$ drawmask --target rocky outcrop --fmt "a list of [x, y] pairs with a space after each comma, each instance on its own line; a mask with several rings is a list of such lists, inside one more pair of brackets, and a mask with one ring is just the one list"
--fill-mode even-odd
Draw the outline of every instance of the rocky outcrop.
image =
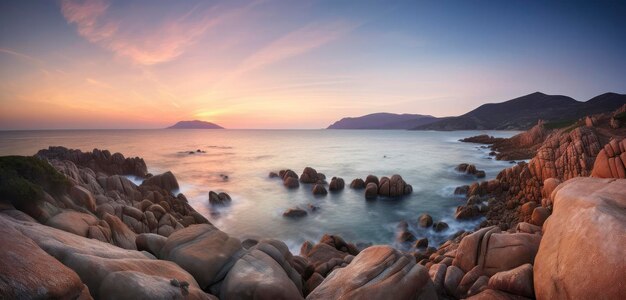
[[485, 171], [481, 170], [478, 170], [475, 165], [471, 164], [464, 163], [460, 163], [455, 169], [458, 173], [459, 172], [475, 176], [477, 178], [483, 178], [486, 176]]
[[306, 216], [308, 214], [306, 210], [296, 207], [294, 208], [290, 208], [286, 210], [283, 214], [284, 217], [293, 218], [298, 218]]
[[308, 295], [306, 299], [432, 299], [437, 296], [427, 270], [422, 266], [415, 263], [415, 258], [403, 254], [388, 246], [372, 246], [359, 253], [347, 267], [339, 269], [331, 273], [313, 292]]
[[326, 189], [323, 184], [315, 184], [312, 189], [313, 196], [314, 195], [318, 195], [322, 196], [327, 194], [328, 193]]
[[78, 166], [89, 168], [95, 172], [102, 172], [108, 175], [133, 175], [143, 177], [147, 176], [147, 167], [143, 159], [138, 157], [132, 158], [126, 158], [120, 153], [111, 154], [108, 150], [103, 150], [95, 149], [91, 152], [83, 152], [79, 150], [62, 147], [51, 147], [47, 149], [42, 149], [35, 156], [51, 160], [70, 161]]
[[335, 192], [343, 190], [345, 186], [345, 181], [340, 177], [332, 177], [329, 185], [329, 189], [331, 192]]
[[591, 174], [591, 176], [601, 178], [626, 178], [626, 139], [618, 140], [614, 139], [607, 143], [598, 154], [595, 160]]
[[365, 199], [373, 199], [378, 196], [385, 197], [392, 197], [392, 198], [404, 196], [412, 193], [413, 189], [411, 185], [406, 183], [401, 176], [396, 174], [390, 177], [381, 177], [380, 180], [374, 175], [368, 175], [368, 176], [365, 182], [366, 186], [365, 191]]
[[300, 182], [309, 184], [313, 184], [318, 182], [319, 181], [324, 181], [326, 178], [323, 174], [319, 173], [314, 169], [310, 167], [306, 167], [303, 171], [302, 175], [300, 177]]
[[618, 179], [574, 178], [560, 185], [553, 193], [553, 212], [544, 225], [544, 235], [534, 265], [534, 284], [537, 299], [586, 299], [595, 298], [600, 295], [607, 299], [620, 299], [626, 294], [626, 286], [617, 278], [626, 278], [626, 266], [623, 247], [626, 243], [626, 237], [623, 233], [626, 226], [626, 220], [623, 213], [626, 208], [626, 180]]

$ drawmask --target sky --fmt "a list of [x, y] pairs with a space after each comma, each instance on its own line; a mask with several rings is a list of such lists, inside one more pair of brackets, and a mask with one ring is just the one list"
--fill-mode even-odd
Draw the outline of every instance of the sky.
[[537, 91], [565, 95], [584, 101], [606, 92], [626, 93], [626, 1], [620, 1], [297, 1], [224, 1], [2, 0], [0, 4], [0, 130], [30, 129], [161, 128], [182, 120], [206, 120], [230, 128], [323, 128], [343, 117], [380, 112], [427, 114], [440, 117], [463, 114], [485, 103], [501, 102]]

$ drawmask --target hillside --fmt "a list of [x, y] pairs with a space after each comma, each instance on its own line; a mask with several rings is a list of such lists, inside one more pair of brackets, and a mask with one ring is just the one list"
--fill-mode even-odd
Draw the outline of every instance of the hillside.
[[414, 127], [415, 130], [470, 130], [474, 129], [481, 130], [487, 129], [500, 130], [525, 130], [531, 128], [540, 119], [546, 121], [546, 124], [554, 123], [573, 122], [587, 115], [611, 111], [626, 103], [626, 95], [611, 93], [606, 93], [595, 97], [586, 102], [580, 102], [566, 96], [556, 95], [548, 95], [538, 92], [500, 103], [485, 104], [461, 116], [444, 118], [432, 123]]
[[410, 129], [437, 121], [438, 119], [430, 115], [408, 114], [377, 113], [356, 117], [350, 117], [344, 118], [330, 125], [327, 129]]
[[166, 128], [167, 129], [224, 129], [224, 128], [216, 124], [209, 122], [202, 121], [196, 120], [192, 120], [194, 121], [180, 121], [175, 124], [171, 126]]

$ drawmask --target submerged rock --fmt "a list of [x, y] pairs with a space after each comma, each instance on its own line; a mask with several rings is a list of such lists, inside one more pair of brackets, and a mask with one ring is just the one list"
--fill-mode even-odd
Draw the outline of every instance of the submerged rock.
[[366, 186], [364, 181], [360, 178], [357, 178], [353, 180], [350, 185], [350, 188], [355, 189], [364, 189], [365, 187]]
[[418, 219], [418, 223], [420, 227], [427, 228], [433, 225], [433, 221], [432, 217], [428, 214], [421, 214], [419, 218]]
[[326, 195], [327, 193], [327, 191], [325, 187], [321, 184], [315, 184], [312, 189], [313, 196], [314, 195]]
[[368, 199], [375, 199], [378, 195], [378, 187], [375, 183], [371, 182], [367, 184], [367, 186], [365, 190], [365, 198]]
[[344, 189], [345, 184], [344, 180], [340, 177], [332, 177], [331, 181], [329, 185], [329, 190], [332, 191], [339, 191]]
[[298, 218], [306, 216], [308, 214], [306, 210], [299, 208], [291, 208], [287, 210], [283, 213], [284, 218], [285, 217], [294, 218]]
[[221, 192], [219, 194], [213, 191], [209, 191], [209, 203], [212, 205], [217, 206], [221, 206], [230, 204], [232, 200], [230, 196], [227, 193]]

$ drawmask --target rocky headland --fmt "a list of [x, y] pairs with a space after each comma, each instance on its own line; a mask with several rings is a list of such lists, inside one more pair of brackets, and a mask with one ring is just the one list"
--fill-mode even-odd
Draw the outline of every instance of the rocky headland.
[[[407, 224], [399, 224], [399, 239], [413, 246], [400, 250], [387, 245], [355, 245], [335, 235], [325, 235], [317, 243], [305, 242], [297, 256], [281, 241], [270, 239], [238, 239], [218, 229], [189, 205], [184, 195], [176, 194], [179, 185], [173, 173], [149, 174], [142, 158], [126, 158], [122, 154], [96, 149], [90, 152], [54, 147], [40, 151], [33, 157], [8, 156], [0, 158], [0, 296], [11, 299], [57, 298], [64, 299], [471, 299], [621, 299], [626, 293], [626, 264], [623, 253], [626, 203], [626, 130], [623, 120], [624, 107], [612, 114], [592, 115], [564, 128], [547, 128], [542, 122], [529, 131], [505, 142], [529, 148], [530, 162], [522, 162], [504, 170], [493, 180], [477, 182], [456, 191], [467, 196], [466, 203], [457, 209], [457, 218], [485, 218], [475, 232], [458, 232], [437, 248], [428, 245], [430, 241], [412, 236]], [[364, 189], [364, 196], [381, 197], [401, 196], [413, 190], [399, 175], [378, 178], [374, 175], [351, 181], [350, 188]], [[291, 170], [270, 173], [270, 177], [280, 178], [288, 189], [308, 185], [314, 194], [317, 186], [339, 193], [346, 183], [337, 176], [326, 184], [326, 176], [307, 167], [300, 176]], [[427, 215], [415, 215], [417, 226], [438, 228], [444, 226]], [[211, 192], [209, 200], [212, 205], [228, 205], [229, 195]], [[132, 175], [144, 179], [138, 186], [125, 176]], [[459, 171], [475, 175], [476, 171], [464, 164]]]

